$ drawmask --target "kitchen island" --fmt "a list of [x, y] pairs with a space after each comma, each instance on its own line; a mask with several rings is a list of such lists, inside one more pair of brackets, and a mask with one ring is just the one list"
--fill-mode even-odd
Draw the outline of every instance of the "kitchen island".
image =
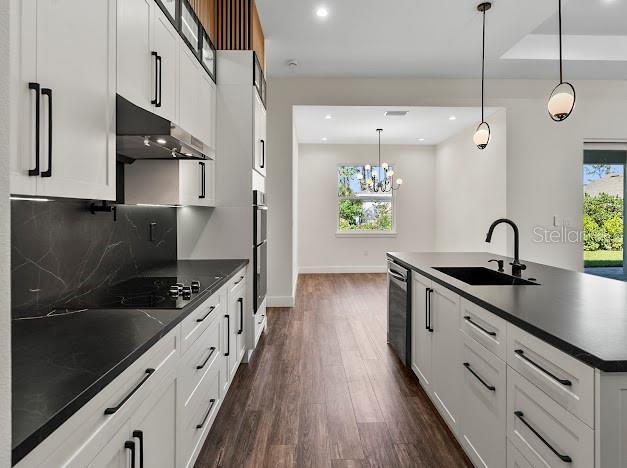
[[[478, 466], [525, 466], [626, 467], [627, 460], [627, 410], [624, 403], [627, 392], [627, 284], [527, 261], [521, 279], [508, 275], [511, 259], [487, 253], [414, 253], [388, 252], [388, 259], [411, 270], [411, 366], [428, 395], [471, 459]], [[453, 267], [469, 271], [486, 268], [501, 281], [499, 285], [474, 285], [446, 274]], [[497, 264], [490, 259], [503, 260], [506, 273], [498, 275]]]

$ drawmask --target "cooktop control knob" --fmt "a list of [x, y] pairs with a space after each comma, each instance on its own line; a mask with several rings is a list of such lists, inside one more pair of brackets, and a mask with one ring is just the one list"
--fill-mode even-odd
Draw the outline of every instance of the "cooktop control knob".
[[176, 286], [179, 290], [179, 292], [183, 292], [182, 291], [184, 287], [184, 284], [182, 283], [177, 283], [173, 286]]
[[175, 296], [175, 297], [179, 295], [179, 288], [175, 285], [171, 285], [169, 289], [169, 293], [171, 296]]
[[189, 286], [184, 286], [182, 290], [183, 297], [184, 299], [188, 299], [191, 298], [192, 290], [193, 289]]
[[191, 289], [193, 293], [198, 293], [200, 290], [200, 282], [198, 281], [192, 281], [191, 284]]

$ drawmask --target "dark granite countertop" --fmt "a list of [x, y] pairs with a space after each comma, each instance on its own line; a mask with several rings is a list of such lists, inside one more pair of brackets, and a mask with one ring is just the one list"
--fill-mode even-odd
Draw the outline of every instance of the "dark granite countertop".
[[239, 270], [247, 264], [248, 260], [183, 260], [145, 271], [145, 275], [182, 276], [203, 276], [220, 275], [224, 278], [182, 309], [158, 310], [121, 309], [103, 310], [93, 309], [76, 312], [66, 312], [48, 316], [18, 319], [12, 322], [12, 457], [14, 465], [27, 454], [179, 323], [208, 297], [220, 288]]
[[506, 260], [506, 272], [510, 271], [508, 264], [512, 259], [487, 253], [410, 253], [391, 252], [386, 255], [406, 267], [416, 271], [554, 346], [564, 352], [591, 366], [607, 372], [627, 372], [627, 283], [526, 261], [527, 268], [523, 273], [523, 278], [535, 278], [540, 285], [524, 286], [471, 286], [436, 270], [431, 267], [460, 266], [480, 266], [496, 269], [492, 264], [488, 264], [489, 258], [500, 258]]

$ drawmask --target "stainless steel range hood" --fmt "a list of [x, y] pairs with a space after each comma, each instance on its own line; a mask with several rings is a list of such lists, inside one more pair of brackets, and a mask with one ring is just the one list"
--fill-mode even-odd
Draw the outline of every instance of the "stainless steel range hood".
[[214, 150], [203, 142], [172, 122], [142, 108], [137, 106], [118, 94], [116, 100], [116, 110], [117, 144], [116, 153], [126, 158], [133, 159], [161, 159], [204, 160], [213, 158]]

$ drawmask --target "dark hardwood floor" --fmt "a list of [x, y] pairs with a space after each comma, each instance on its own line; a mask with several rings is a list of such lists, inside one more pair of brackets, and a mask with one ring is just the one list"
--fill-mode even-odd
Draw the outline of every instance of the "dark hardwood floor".
[[422, 390], [412, 372], [402, 366], [386, 344], [386, 277], [382, 274], [344, 274], [340, 275], [301, 275], [298, 283], [296, 307], [288, 309], [268, 309], [268, 330], [259, 345], [255, 360], [250, 364], [241, 365], [196, 464], [196, 468], [221, 467], [457, 467], [472, 466]]

